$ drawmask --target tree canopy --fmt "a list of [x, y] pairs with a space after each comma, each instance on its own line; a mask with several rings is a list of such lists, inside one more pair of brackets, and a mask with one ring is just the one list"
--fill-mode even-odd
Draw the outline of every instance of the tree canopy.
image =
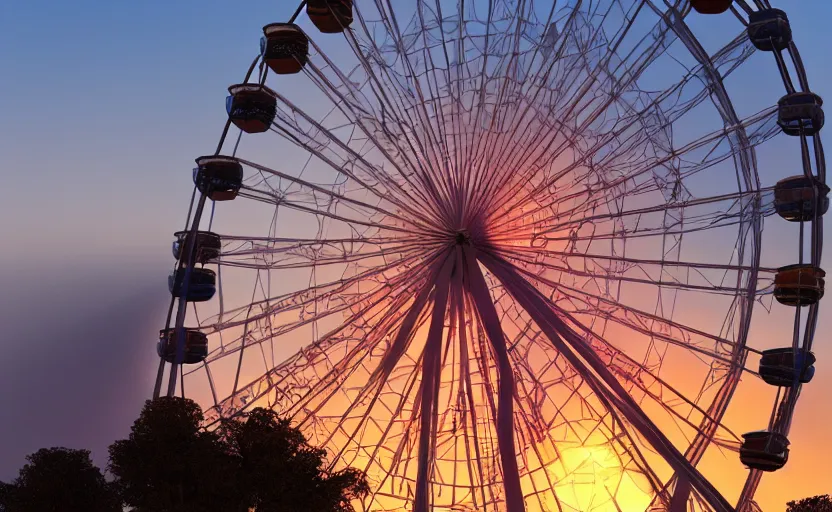
[[363, 474], [352, 468], [330, 473], [325, 467], [325, 451], [310, 446], [301, 432], [291, 426], [288, 420], [282, 419], [272, 410], [257, 408], [249, 413], [245, 421], [233, 420], [225, 423], [222, 429], [223, 439], [237, 458], [239, 467], [240, 488], [246, 496], [246, 505], [260, 512], [290, 512], [300, 510], [316, 512], [352, 512], [351, 500], [365, 495], [370, 491]]
[[787, 512], [832, 512], [832, 497], [829, 495], [819, 495], [816, 496], [788, 502], [787, 505]]
[[241, 419], [227, 420], [215, 431], [203, 429], [203, 413], [194, 401], [178, 398], [162, 398], [147, 402], [128, 439], [116, 442], [110, 448], [110, 471], [124, 503], [139, 512], [247, 512], [251, 509], [261, 512], [294, 512], [298, 510], [313, 512], [352, 512], [351, 500], [366, 494], [369, 489], [363, 474], [353, 469], [330, 471], [326, 468], [325, 452], [309, 445], [302, 433], [272, 411], [258, 407]]
[[137, 512], [191, 512], [234, 511], [241, 505], [242, 499], [235, 487], [235, 460], [225, 449], [218, 434], [202, 429], [203, 413], [194, 401], [177, 398], [161, 398], [147, 402], [131, 429], [128, 439], [117, 441], [110, 446], [110, 471], [124, 504], [131, 507]]
[[26, 457], [27, 463], [20, 469], [18, 478], [8, 484], [0, 483], [0, 510], [5, 512], [122, 512], [119, 500], [112, 486], [107, 482], [99, 469], [92, 464], [89, 450], [76, 450], [64, 448], [51, 448], [40, 450]]

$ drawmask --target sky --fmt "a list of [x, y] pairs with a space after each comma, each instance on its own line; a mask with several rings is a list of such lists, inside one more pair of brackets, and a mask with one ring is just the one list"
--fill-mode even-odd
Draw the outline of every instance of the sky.
[[[188, 204], [193, 158], [213, 151], [223, 123], [226, 86], [237, 82], [256, 51], [263, 24], [288, 18], [295, 2], [193, 0], [128, 2], [33, 0], [0, 1], [0, 149], [3, 183], [0, 193], [0, 320], [3, 325], [0, 362], [0, 479], [13, 478], [25, 455], [47, 445], [90, 448], [98, 464], [105, 464], [107, 444], [126, 434], [143, 401], [149, 396], [156, 370], [155, 341], [167, 304], [166, 277], [170, 267], [171, 232], [180, 229]], [[832, 456], [827, 424], [832, 418], [828, 390], [832, 384], [832, 349], [828, 335], [832, 319], [823, 306], [816, 344], [818, 375], [804, 390], [791, 433], [792, 451], [787, 468], [764, 478], [758, 494], [765, 511], [783, 509], [785, 500], [832, 491], [827, 462]], [[832, 99], [832, 67], [828, 66], [830, 2], [823, 0], [785, 0], [774, 2], [788, 12], [814, 91]], [[792, 168], [774, 172], [786, 176], [799, 171]], [[828, 129], [823, 141], [832, 148]]]

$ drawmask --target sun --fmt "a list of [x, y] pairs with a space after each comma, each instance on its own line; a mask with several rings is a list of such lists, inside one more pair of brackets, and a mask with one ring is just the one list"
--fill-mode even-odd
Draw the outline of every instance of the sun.
[[648, 482], [640, 473], [626, 469], [609, 444], [575, 446], [560, 450], [559, 457], [546, 467], [547, 472], [554, 481], [554, 494], [557, 501], [551, 499], [550, 510], [593, 512], [644, 512], [650, 504], [652, 497], [647, 491]]

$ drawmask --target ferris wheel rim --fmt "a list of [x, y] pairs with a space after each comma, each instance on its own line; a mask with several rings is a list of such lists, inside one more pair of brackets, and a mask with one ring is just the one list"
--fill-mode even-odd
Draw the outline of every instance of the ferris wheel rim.
[[[742, 305], [740, 309], [740, 333], [734, 341], [734, 349], [731, 355], [730, 376], [723, 380], [722, 387], [718, 393], [721, 397], [727, 394], [727, 398], [719, 399], [719, 409], [712, 415], [720, 419], [727, 409], [732, 395], [739, 382], [739, 376], [745, 369], [745, 364], [748, 353], [746, 346], [751, 319], [751, 314], [757, 294], [757, 273], [760, 266], [760, 252], [761, 241], [760, 236], [762, 219], [758, 195], [758, 200], [753, 204], [754, 214], [750, 216], [751, 220], [747, 221], [744, 216], [739, 216], [739, 226], [738, 231], [744, 232], [744, 227], [746, 222], [751, 225], [748, 229], [755, 234], [751, 241], [751, 256], [752, 262], [748, 266], [748, 270], [742, 270], [737, 272], [739, 282], [743, 274], [749, 274], [744, 279], [746, 283], [744, 287], [737, 286], [734, 290]], [[741, 143], [738, 151], [732, 149], [732, 155], [736, 156], [738, 152], [744, 155], [739, 158], [747, 162], [743, 165], [743, 173], [744, 181], [738, 181], [741, 192], [759, 193], [761, 189], [755, 161], [754, 145], [750, 144], [744, 126], [734, 111], [731, 101], [717, 71], [710, 62], [710, 58], [698, 42], [684, 22], [684, 16], [680, 16], [674, 23], [670, 24], [675, 30], [687, 30], [687, 34], [698, 46], [695, 51], [689, 52], [696, 58], [703, 58], [700, 62], [707, 70], [706, 76], [709, 80], [709, 87], [713, 89], [714, 93], [711, 98], [715, 105], [719, 104], [717, 109], [725, 124], [735, 128], [733, 132], [739, 137]], [[706, 445], [699, 450], [703, 454], [709, 443], [713, 441], [712, 437], [702, 433], [701, 427], [697, 433], [697, 440], [701, 436]], [[747, 480], [746, 489], [757, 484], [748, 484], [753, 480], [759, 481], [759, 474], [752, 471]], [[702, 423], [714, 424], [714, 428], [718, 428], [720, 420], [712, 421], [709, 414], [703, 417]], [[739, 252], [744, 254], [746, 241], [744, 237], [738, 237]], [[816, 243], [813, 249], [812, 260], [819, 259], [819, 249]], [[817, 313], [817, 307], [813, 305], [810, 309], [810, 314], [816, 323]], [[251, 89], [262, 89], [266, 88], [262, 83], [245, 86]], [[244, 164], [256, 168], [258, 164], [243, 159]], [[210, 380], [209, 360], [205, 359], [204, 364], [205, 370], [209, 372]], [[219, 407], [217, 395], [211, 384], [216, 406]], [[658, 9], [650, 2], [641, 2], [642, 5], [648, 5], [655, 10]], [[242, 354], [245, 347], [245, 342], [240, 349], [240, 361], [242, 361]], [[269, 88], [269, 92], [280, 98], [280, 94], [272, 92]], [[817, 231], [819, 223], [816, 218], [815, 231]], [[233, 397], [237, 391], [237, 386], [235, 382]], [[300, 12], [305, 2], [303, 2], [297, 11]], [[697, 442], [691, 441], [689, 449]], [[216, 156], [223, 159], [218, 150]], [[243, 407], [234, 414], [242, 413]], [[247, 327], [249, 321], [247, 316], [245, 323]], [[805, 82], [805, 77], [801, 77], [801, 82]], [[745, 290], [744, 294], [741, 293], [741, 288]], [[672, 8], [676, 14], [680, 13]], [[744, 261], [741, 256], [739, 261]], [[752, 489], [749, 494], [754, 494]], [[265, 71], [262, 78], [265, 79]], [[723, 395], [723, 389], [727, 390]], [[360, 13], [357, 18], [361, 19]], [[390, 230], [389, 226], [384, 228]], [[666, 20], [666, 16], [661, 16]], [[666, 485], [670, 485], [669, 480]]]

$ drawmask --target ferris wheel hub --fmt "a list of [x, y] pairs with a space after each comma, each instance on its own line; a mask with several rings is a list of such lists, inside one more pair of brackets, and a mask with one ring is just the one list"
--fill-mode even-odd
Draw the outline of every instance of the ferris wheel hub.
[[471, 245], [471, 237], [467, 230], [458, 230], [454, 237], [456, 245]]

